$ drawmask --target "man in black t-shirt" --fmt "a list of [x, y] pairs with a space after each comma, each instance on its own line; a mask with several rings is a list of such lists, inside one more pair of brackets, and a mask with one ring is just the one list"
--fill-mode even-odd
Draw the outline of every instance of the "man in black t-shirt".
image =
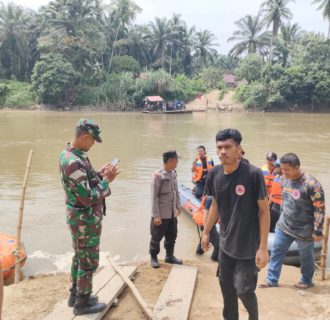
[[214, 198], [211, 206], [202, 237], [202, 246], [204, 251], [209, 248], [209, 232], [220, 217], [220, 248], [218, 277], [224, 300], [223, 318], [227, 320], [235, 320], [239, 319], [238, 310], [238, 296], [249, 313], [249, 320], [258, 320], [258, 306], [255, 292], [257, 281], [257, 274], [258, 270], [265, 267], [269, 258], [267, 248], [267, 244], [270, 219], [265, 183], [261, 170], [254, 166], [239, 160], [242, 137], [239, 131], [232, 129], [227, 129], [219, 132], [216, 136], [216, 145], [221, 164], [211, 169], [208, 175], [204, 192]]

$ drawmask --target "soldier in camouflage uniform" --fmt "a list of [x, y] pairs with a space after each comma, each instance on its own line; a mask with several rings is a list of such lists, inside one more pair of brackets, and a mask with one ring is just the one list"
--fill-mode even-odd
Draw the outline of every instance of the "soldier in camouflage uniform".
[[68, 305], [74, 307], [73, 311], [75, 315], [101, 312], [107, 306], [103, 303], [98, 303], [97, 296], [92, 296], [92, 276], [98, 267], [99, 259], [99, 248], [103, 214], [105, 213], [105, 197], [109, 196], [111, 192], [108, 184], [119, 174], [118, 167], [110, 164], [106, 165], [98, 173], [92, 166], [89, 160], [86, 152], [91, 148], [95, 141], [102, 142], [100, 135], [100, 130], [97, 124], [91, 120], [81, 119], [77, 123], [75, 136], [71, 144], [67, 145], [60, 155], [60, 170], [62, 183], [66, 196], [67, 223], [71, 233], [74, 252], [74, 256], [72, 261], [71, 274], [72, 287], [70, 289], [71, 294], [69, 298]]

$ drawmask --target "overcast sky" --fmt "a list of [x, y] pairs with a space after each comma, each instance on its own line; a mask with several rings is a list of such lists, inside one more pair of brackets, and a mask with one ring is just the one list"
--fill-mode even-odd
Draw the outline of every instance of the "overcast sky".
[[[227, 1], [223, 0], [134, 0], [143, 10], [137, 19], [137, 23], [147, 23], [155, 17], [171, 17], [173, 13], [181, 14], [183, 20], [187, 22], [188, 26], [195, 25], [197, 30], [202, 30], [207, 29], [213, 32], [217, 38], [216, 42], [219, 44], [218, 51], [226, 54], [233, 44], [227, 43], [227, 39], [231, 36], [235, 28], [234, 22], [248, 14], [256, 14], [260, 8], [260, 4], [265, 0], [231, 0]], [[297, 0], [289, 4], [293, 15], [292, 23], [296, 22], [305, 30], [310, 31], [321, 32], [327, 35], [328, 23], [323, 18], [321, 11], [317, 11], [317, 6], [311, 4], [313, 0]], [[37, 10], [40, 6], [48, 4], [50, 0], [0, 0], [5, 3], [11, 2]], [[110, 0], [104, 0], [103, 3], [110, 3]]]

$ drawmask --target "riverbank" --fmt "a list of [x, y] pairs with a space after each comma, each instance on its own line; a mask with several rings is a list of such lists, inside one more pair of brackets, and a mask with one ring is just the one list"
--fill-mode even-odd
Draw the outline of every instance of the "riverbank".
[[[304, 319], [324, 320], [330, 318], [330, 277], [325, 281], [319, 281], [319, 275], [315, 276], [315, 287], [305, 291], [295, 289], [293, 285], [299, 278], [299, 268], [284, 266], [279, 287], [268, 289], [257, 289], [259, 303], [260, 319], [275, 320], [279, 319], [283, 320]], [[23, 281], [19, 284], [5, 287], [4, 313], [3, 320], [34, 320], [43, 319], [54, 307], [56, 303], [67, 297], [69, 282], [69, 274], [58, 274], [31, 278]], [[217, 264], [209, 261], [207, 256], [198, 261], [187, 261], [186, 264], [198, 267], [198, 277], [189, 320], [197, 320], [203, 317], [211, 320], [218, 319], [223, 305], [216, 274]], [[162, 263], [160, 269], [152, 269], [147, 262], [138, 264], [138, 271], [134, 283], [148, 304], [153, 307], [156, 302], [171, 269], [170, 265]], [[115, 308], [111, 308], [105, 319], [123, 319], [128, 320], [147, 319], [127, 287], [119, 298], [119, 305]], [[248, 319], [247, 313], [240, 303], [240, 311], [241, 319]], [[259, 277], [259, 283], [265, 278], [266, 270], [261, 270]]]

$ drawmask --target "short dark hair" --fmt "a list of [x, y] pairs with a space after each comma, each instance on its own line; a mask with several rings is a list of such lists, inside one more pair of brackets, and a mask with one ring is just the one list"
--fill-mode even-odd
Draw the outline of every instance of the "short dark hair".
[[281, 164], [288, 164], [292, 167], [300, 166], [300, 161], [297, 155], [293, 153], [288, 153], [284, 155], [283, 155], [280, 160]]
[[199, 149], [203, 149], [205, 153], [205, 151], [206, 151], [204, 146], [202, 145], [200, 145], [196, 148]]
[[166, 163], [169, 159], [174, 158], [178, 158], [177, 152], [174, 150], [170, 150], [168, 151], [163, 153], [163, 162]]
[[238, 130], [234, 129], [225, 129], [219, 131], [216, 136], [216, 142], [220, 141], [224, 141], [229, 139], [233, 139], [236, 144], [239, 145], [241, 144], [242, 138], [241, 134]]

